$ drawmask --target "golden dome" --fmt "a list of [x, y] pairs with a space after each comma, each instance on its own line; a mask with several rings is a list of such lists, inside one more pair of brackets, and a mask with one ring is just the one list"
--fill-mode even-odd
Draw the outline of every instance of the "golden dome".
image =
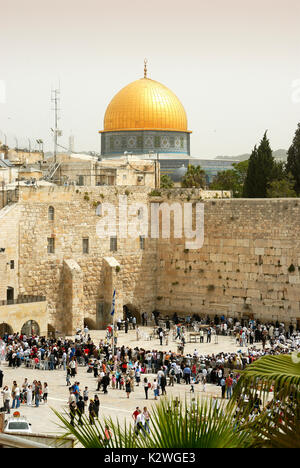
[[181, 103], [174, 93], [160, 83], [145, 77], [129, 84], [116, 94], [108, 106], [104, 118], [104, 132], [117, 131], [156, 130], [176, 131], [187, 132], [187, 118], [185, 110]]

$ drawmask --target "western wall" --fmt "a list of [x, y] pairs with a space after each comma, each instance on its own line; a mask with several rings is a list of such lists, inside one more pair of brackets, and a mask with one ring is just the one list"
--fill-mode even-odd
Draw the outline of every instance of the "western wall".
[[[85, 321], [91, 327], [102, 328], [109, 322], [112, 294], [116, 288], [116, 316], [122, 316], [123, 305], [127, 305], [138, 314], [158, 309], [163, 314], [172, 314], [176, 311], [180, 315], [196, 313], [213, 315], [222, 314], [239, 317], [250, 316], [264, 320], [277, 320], [296, 323], [300, 316], [299, 306], [300, 288], [300, 227], [299, 223], [300, 203], [297, 199], [217, 199], [203, 200], [199, 190], [174, 189], [152, 193], [148, 187], [120, 187], [114, 186], [92, 187], [29, 187], [20, 188], [19, 202], [2, 212], [0, 241], [6, 251], [0, 254], [1, 278], [1, 299], [5, 299], [7, 284], [13, 284], [16, 296], [45, 296], [47, 303], [47, 321], [51, 329], [70, 334]], [[143, 203], [150, 209], [150, 203], [204, 204], [204, 244], [200, 250], [187, 249], [184, 238], [174, 238], [171, 225], [171, 238], [146, 238], [143, 250], [138, 239], [117, 237], [117, 251], [110, 251], [110, 237], [100, 238], [96, 231], [97, 224], [104, 214], [99, 215], [96, 207], [107, 202], [118, 208], [120, 194], [127, 199], [129, 203]], [[15, 270], [7, 272], [7, 263], [15, 257]], [[54, 253], [48, 252], [48, 239], [53, 239]], [[83, 253], [83, 239], [88, 239], [88, 253]], [[49, 219], [49, 206], [54, 208], [54, 219]]]

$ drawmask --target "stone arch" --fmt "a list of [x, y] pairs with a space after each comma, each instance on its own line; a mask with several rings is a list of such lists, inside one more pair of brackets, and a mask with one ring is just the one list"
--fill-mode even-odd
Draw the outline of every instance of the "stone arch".
[[88, 318], [84, 318], [84, 327], [87, 326], [89, 330], [96, 330], [98, 329], [96, 323], [93, 319]]
[[140, 312], [138, 308], [132, 304], [128, 303], [130, 304], [127, 304], [123, 305], [123, 319], [125, 319], [127, 315], [128, 317], [133, 316], [136, 318], [137, 322], [137, 324], [141, 324], [141, 316]]
[[21, 334], [24, 334], [28, 336], [31, 335], [40, 335], [40, 327], [38, 323], [36, 321], [32, 320], [28, 320], [28, 321], [24, 323], [21, 330]]
[[9, 335], [13, 334], [13, 328], [7, 323], [4, 322], [0, 323], [0, 338], [4, 336], [5, 333], [8, 333]]

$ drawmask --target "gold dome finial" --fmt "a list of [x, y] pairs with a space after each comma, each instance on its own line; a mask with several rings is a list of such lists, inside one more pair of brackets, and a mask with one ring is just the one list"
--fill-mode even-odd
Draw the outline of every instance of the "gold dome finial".
[[147, 60], [145, 57], [144, 62], [144, 78], [147, 78]]

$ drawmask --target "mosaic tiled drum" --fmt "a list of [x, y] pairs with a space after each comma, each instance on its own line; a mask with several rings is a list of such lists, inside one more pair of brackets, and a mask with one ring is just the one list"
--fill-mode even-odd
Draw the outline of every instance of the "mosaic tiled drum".
[[135, 154], [145, 154], [150, 152], [159, 153], [176, 153], [190, 155], [190, 133], [187, 128], [187, 117], [184, 107], [174, 93], [157, 81], [145, 77], [131, 83], [118, 92], [107, 107], [104, 119], [104, 129], [101, 133], [101, 152], [103, 156], [116, 155], [122, 155], [125, 151]]

